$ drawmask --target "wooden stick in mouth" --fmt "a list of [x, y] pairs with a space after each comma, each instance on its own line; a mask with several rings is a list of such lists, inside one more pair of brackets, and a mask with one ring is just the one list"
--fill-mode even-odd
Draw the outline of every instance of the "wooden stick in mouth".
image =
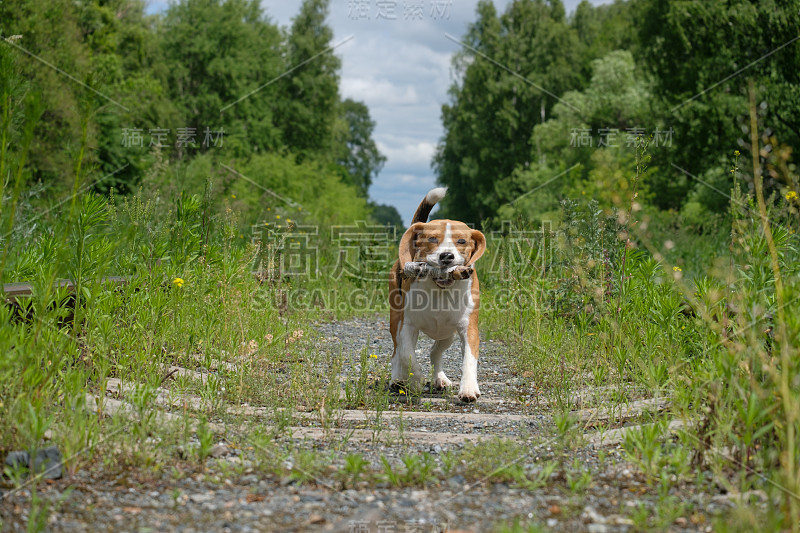
[[459, 265], [442, 269], [432, 266], [425, 262], [408, 262], [404, 264], [403, 272], [406, 277], [413, 278], [423, 278], [429, 276], [439, 280], [463, 280], [467, 279], [472, 275], [474, 271], [473, 267], [469, 266]]

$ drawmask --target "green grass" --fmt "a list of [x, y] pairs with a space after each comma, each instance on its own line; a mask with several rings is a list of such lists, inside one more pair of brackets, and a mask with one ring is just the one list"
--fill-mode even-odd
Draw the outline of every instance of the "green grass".
[[[797, 209], [792, 200], [772, 199], [765, 223], [759, 213], [757, 198], [734, 189], [726, 231], [692, 236], [684, 231], [666, 238], [665, 217], [644, 229], [638, 220], [630, 221], [623, 207], [606, 215], [593, 204], [564, 203], [563, 223], [553, 237], [552, 259], [542, 275], [527, 275], [528, 264], [509, 264], [509, 274], [486, 283], [490, 302], [494, 293], [522, 292], [530, 305], [524, 308], [488, 309], [484, 317], [492, 335], [504, 339], [516, 373], [560, 409], [574, 409], [577, 392], [600, 386], [614, 393], [605, 398], [606, 405], [646, 397], [669, 397], [671, 408], [651, 416], [653, 424], [628, 434], [624, 442], [628, 457], [660, 490], [667, 490], [698, 468], [712, 475], [717, 482], [736, 492], [757, 488], [784, 502], [783, 510], [772, 507], [764, 519], [773, 524], [792, 525], [794, 498], [785, 491], [797, 486], [798, 388], [797, 336], [800, 329], [798, 263]], [[644, 529], [665, 527], [671, 522], [673, 504], [665, 500], [653, 522], [637, 520]], [[683, 420], [688, 425], [674, 436], [665, 431], [668, 420]], [[634, 233], [640, 249], [625, 251], [622, 246], [626, 232]], [[559, 433], [568, 433], [568, 419], [557, 415], [555, 421]], [[708, 486], [705, 475], [694, 480], [698, 487]], [[749, 513], [760, 516], [763, 511], [744, 505]], [[686, 301], [695, 310], [688, 314]]]
[[[736, 190], [728, 220], [732, 247], [715, 236], [680, 234], [663, 254], [664, 220], [647, 227], [619, 211], [606, 213], [592, 203], [564, 202], [561, 220], [541, 248], [513, 233], [491, 237], [482, 275], [483, 333], [504, 343], [510, 367], [528, 391], [532, 386], [552, 420], [544, 435], [554, 450], [549, 457], [528, 458], [529, 449], [504, 439], [465, 447], [459, 452], [402, 456], [401, 463], [371, 463], [358, 454], [331, 455], [329, 451], [284, 443], [303, 410], [325, 431], [335, 427], [342, 408], [376, 411], [367, 424], [379, 445], [389, 396], [380, 385], [389, 373], [368, 350], [357, 354], [362, 371], [340, 391], [340, 375], [351, 354], [327, 354], [315, 348], [313, 323], [386, 310], [386, 284], [352, 277], [295, 278], [276, 274], [262, 259], [274, 253], [289, 233], [272, 234], [263, 242], [246, 243], [238, 237], [234, 212], [214, 212], [203, 198], [178, 196], [166, 214], [138, 196], [120, 202], [89, 195], [76, 200], [74, 212], [31, 234], [5, 240], [5, 280], [30, 281], [35, 291], [28, 303], [34, 319], [24, 320], [6, 305], [0, 311], [0, 451], [37, 448], [48, 432], [65, 455], [67, 472], [97, 467], [134, 469], [144, 475], [181, 477], [200, 470], [212, 481], [220, 477], [208, 453], [223, 437], [254, 450], [258, 471], [297, 483], [317, 483], [321, 477], [346, 488], [377, 484], [428, 487], [459, 474], [469, 483], [500, 482], [531, 490], [553, 482], [577, 499], [596, 482], [568, 457], [585, 443], [583, 433], [617, 427], [615, 416], [597, 425], [579, 421], [573, 410], [601, 406], [616, 412], [637, 398], [669, 398], [668, 409], [636, 416], [630, 423], [649, 424], [627, 434], [623, 442], [625, 460], [636, 467], [658, 499], [657, 509], [624, 510], [641, 529], [664, 528], [687, 511], [669, 494], [686, 483], [701, 490], [721, 485], [732, 491], [762, 490], [785, 505], [765, 510], [744, 501], [736, 513], [742, 523], [790, 524], [793, 501], [782, 488], [797, 492], [798, 379], [797, 335], [800, 330], [797, 215], [793, 202], [775, 199], [770, 210], [771, 237], [766, 236], [755, 199]], [[104, 398], [104, 385], [109, 378], [120, 379], [133, 416], [98, 417], [90, 395]], [[248, 423], [227, 410], [244, 403], [264, 408], [260, 420]], [[339, 299], [297, 306], [292, 294], [317, 290]], [[53, 290], [53, 282], [64, 277], [77, 281], [77, 309], [65, 289]], [[322, 266], [336, 264], [336, 243], [325, 241], [319, 247]], [[375, 305], [363, 310], [350, 295], [372, 290]], [[173, 418], [166, 424], [156, 414], [165, 390]], [[30, 527], [37, 530], [49, 508], [38, 499]], [[117, 287], [101, 281], [108, 275], [126, 275], [128, 282]], [[694, 247], [718, 252], [716, 259], [691, 255]], [[684, 420], [684, 429], [672, 433], [666, 429], [670, 420]], [[172, 364], [195, 372], [167, 376]], [[626, 248], [625, 234], [634, 236], [639, 248]], [[200, 398], [200, 406], [186, 403], [185, 396]], [[331, 465], [341, 466], [340, 475], [330, 475]], [[724, 520], [719, 529], [740, 527]], [[780, 296], [776, 291], [776, 274], [782, 281]], [[241, 476], [243, 467], [225, 472]], [[374, 258], [361, 256], [362, 267]]]

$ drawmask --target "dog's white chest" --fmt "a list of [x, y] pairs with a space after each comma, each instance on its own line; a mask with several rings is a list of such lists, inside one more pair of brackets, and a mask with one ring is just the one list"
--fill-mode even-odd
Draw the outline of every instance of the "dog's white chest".
[[405, 319], [428, 336], [435, 340], [450, 338], [460, 324], [465, 327], [474, 308], [474, 304], [471, 292], [472, 284], [472, 278], [456, 281], [452, 286], [445, 288], [438, 287], [432, 279], [413, 280], [406, 296], [404, 313]]

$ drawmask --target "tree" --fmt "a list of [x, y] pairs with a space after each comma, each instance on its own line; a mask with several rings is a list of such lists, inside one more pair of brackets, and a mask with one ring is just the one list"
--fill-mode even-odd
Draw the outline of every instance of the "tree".
[[375, 123], [370, 117], [369, 110], [365, 104], [348, 98], [340, 105], [340, 110], [347, 127], [340, 140], [341, 146], [337, 161], [347, 172], [349, 182], [357, 187], [361, 195], [366, 198], [373, 178], [377, 176], [386, 161], [386, 157], [380, 153], [372, 137]]
[[582, 0], [571, 17], [570, 24], [575, 30], [581, 44], [580, 49], [580, 60], [578, 64], [584, 79], [588, 80], [592, 74], [591, 61], [605, 56], [613, 50], [628, 50], [634, 53], [639, 49], [639, 36], [636, 29], [640, 23], [639, 4], [635, 1], [617, 1], [612, 4], [594, 6], [587, 0]]
[[140, 147], [125, 142], [126, 132], [136, 129], [146, 132], [151, 128], [179, 123], [178, 107], [168, 98], [157, 73], [163, 66], [159, 38], [153, 29], [160, 15], [145, 15], [145, 2], [136, 0], [90, 0], [75, 3], [76, 14], [84, 45], [88, 48], [92, 82], [103, 94], [110, 95], [127, 109], [101, 98], [95, 98], [91, 120], [97, 131], [96, 160], [98, 173], [104, 178], [93, 187], [98, 192], [106, 192], [112, 187], [123, 193], [131, 191], [139, 181], [141, 174], [152, 162], [146, 142]]
[[[501, 207], [498, 211], [501, 218], [516, 219], [519, 215], [531, 220], [553, 215], [558, 209], [559, 201], [570, 194], [585, 195], [599, 200], [602, 208], [621, 204], [623, 191], [627, 184], [626, 169], [633, 165], [633, 139], [628, 128], [641, 126], [650, 115], [650, 91], [648, 83], [636, 65], [630, 51], [617, 50], [591, 62], [592, 75], [589, 85], [582, 91], [571, 91], [564, 94], [562, 100], [555, 105], [550, 119], [534, 127], [531, 139], [531, 160], [540, 153], [546, 155], [529, 167], [518, 166], [514, 173], [502, 185], [514, 193], [514, 202]], [[578, 141], [581, 135], [587, 135], [585, 142]], [[639, 196], [644, 196], [644, 185]], [[555, 182], [553, 176], [560, 176]]]
[[[760, 127], [773, 132], [781, 142], [797, 146], [800, 142], [800, 42], [796, 41], [800, 19], [797, 2], [776, 0], [733, 0], [726, 2], [705, 2], [640, 0], [643, 14], [639, 35], [643, 46], [640, 63], [648, 67], [657, 80], [656, 87], [659, 116], [675, 130], [681, 148], [671, 154], [669, 161], [695, 175], [703, 175], [713, 167], [720, 166], [720, 154], [729, 154], [750, 141], [741, 128], [748, 127], [746, 86], [748, 77], [756, 80], [764, 110]], [[671, 182], [677, 185], [659, 206], [665, 208], [678, 207], [695, 184], [686, 180], [682, 173], [665, 164]]]
[[441, 205], [443, 215], [479, 223], [495, 215], [497, 206], [510, 199], [510, 192], [502, 187], [502, 180], [510, 176], [518, 165], [528, 166], [530, 162], [529, 138], [534, 125], [544, 120], [562, 93], [580, 86], [580, 75], [573, 66], [577, 59], [577, 34], [567, 23], [561, 1], [526, 0], [512, 3], [499, 19], [492, 2], [482, 1], [478, 4], [477, 19], [470, 27], [464, 40], [467, 45], [454, 57], [454, 68], [458, 77], [450, 90], [450, 103], [442, 107], [442, 119], [445, 132], [437, 150], [434, 163], [439, 183], [450, 187], [450, 192]]
[[[16, 56], [16, 62], [24, 78], [28, 80], [32, 89], [41, 92], [41, 104], [46, 111], [42, 119], [38, 123], [28, 159], [30, 178], [58, 191], [71, 186], [75, 176], [75, 160], [79, 152], [81, 124], [92, 108], [85, 103], [93, 96], [87, 90], [57, 71], [45, 66], [38, 60], [20, 51], [9, 43], [0, 43]], [[13, 43], [66, 72], [83, 83], [92, 86], [87, 47], [83, 43], [73, 4], [66, 0], [16, 0], [0, 3], [0, 27], [3, 37], [18, 36]], [[96, 129], [88, 123], [86, 141], [89, 155], [96, 144]]]
[[333, 32], [325, 22], [328, 9], [328, 0], [304, 0], [299, 13], [293, 20], [285, 51], [285, 70], [295, 69], [280, 81], [281, 94], [280, 105], [276, 110], [277, 123], [281, 129], [284, 143], [292, 149], [305, 154], [326, 152], [331, 148], [333, 128], [337, 117], [338, 93], [338, 73], [340, 62], [331, 49]]
[[170, 6], [160, 30], [165, 64], [164, 78], [172, 99], [178, 103], [181, 113], [181, 123], [161, 126], [171, 128], [191, 128], [196, 135], [194, 147], [186, 143], [179, 152], [179, 156], [201, 150], [205, 129], [216, 131], [224, 127], [227, 150], [237, 156], [278, 148], [281, 144], [279, 130], [273, 125], [273, 116], [279, 96], [276, 85], [267, 85], [285, 70], [280, 51], [280, 35], [277, 27], [266, 20], [257, 0], [183, 0]]
[[[403, 228], [403, 221], [401, 216], [395, 206], [386, 204], [377, 204], [372, 202], [369, 204], [372, 209], [371, 217], [381, 225], [394, 226], [400, 230]], [[397, 232], [402, 235], [402, 230]]]

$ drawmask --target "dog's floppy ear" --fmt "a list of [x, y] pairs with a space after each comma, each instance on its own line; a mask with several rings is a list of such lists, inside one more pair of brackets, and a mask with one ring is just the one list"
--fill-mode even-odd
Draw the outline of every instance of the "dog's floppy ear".
[[415, 252], [414, 246], [416, 233], [420, 231], [424, 225], [424, 223], [418, 222], [411, 225], [402, 236], [399, 247], [399, 264], [402, 269], [406, 263], [414, 260]]
[[464, 266], [470, 266], [476, 262], [484, 253], [486, 249], [486, 240], [484, 234], [478, 230], [473, 230], [471, 238], [474, 244], [474, 248], [472, 253]]

